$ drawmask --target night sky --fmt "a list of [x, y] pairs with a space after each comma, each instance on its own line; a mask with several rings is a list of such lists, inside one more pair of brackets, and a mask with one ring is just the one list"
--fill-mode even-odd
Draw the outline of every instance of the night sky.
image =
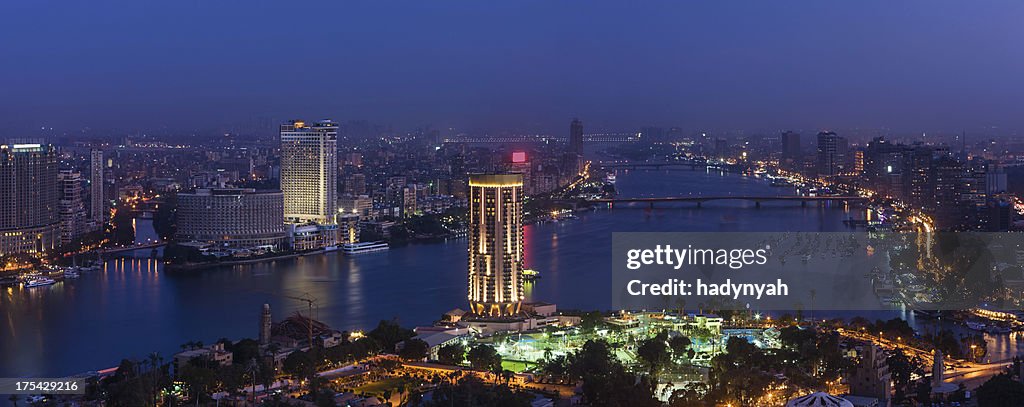
[[779, 129], [887, 129], [894, 132], [982, 130], [1011, 135], [1024, 128], [1024, 1], [1005, 1], [562, 1], [558, 0], [470, 1], [430, 0], [408, 1], [78, 1], [2, 0], [0, 12], [0, 138], [34, 134], [42, 125], [69, 132], [85, 127], [115, 131], [195, 131], [247, 124], [258, 118], [328, 117], [343, 121], [359, 119], [396, 126], [566, 133], [571, 117], [581, 117], [589, 130], [628, 130], [647, 125], [693, 129], [772, 131]]

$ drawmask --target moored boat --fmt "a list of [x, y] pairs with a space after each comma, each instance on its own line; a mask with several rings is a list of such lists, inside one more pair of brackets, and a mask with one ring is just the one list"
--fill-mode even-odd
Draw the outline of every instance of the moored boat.
[[349, 255], [366, 253], [389, 250], [389, 246], [387, 242], [381, 241], [375, 242], [346, 243], [342, 246], [342, 250], [344, 253]]
[[25, 280], [25, 287], [28, 288], [38, 287], [52, 285], [56, 283], [56, 280], [46, 277], [33, 277]]

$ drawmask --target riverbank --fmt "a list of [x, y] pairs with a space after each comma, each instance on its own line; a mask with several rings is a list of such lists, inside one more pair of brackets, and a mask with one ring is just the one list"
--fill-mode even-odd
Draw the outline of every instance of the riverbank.
[[278, 255], [267, 257], [234, 260], [197, 263], [171, 264], [165, 264], [164, 269], [168, 272], [183, 272], [204, 270], [227, 266], [254, 264], [282, 260], [292, 259], [306, 256], [324, 254], [324, 249]]

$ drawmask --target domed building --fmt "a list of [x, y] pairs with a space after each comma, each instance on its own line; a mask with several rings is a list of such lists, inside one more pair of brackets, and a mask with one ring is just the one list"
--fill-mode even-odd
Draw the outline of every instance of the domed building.
[[784, 407], [854, 407], [853, 403], [840, 397], [833, 396], [827, 393], [822, 392], [818, 392], [791, 399]]

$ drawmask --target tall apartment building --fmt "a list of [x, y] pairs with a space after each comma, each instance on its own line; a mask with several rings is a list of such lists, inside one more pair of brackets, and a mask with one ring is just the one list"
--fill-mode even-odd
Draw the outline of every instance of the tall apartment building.
[[58, 194], [58, 159], [54, 146], [38, 143], [0, 145], [0, 217], [0, 255], [16, 253], [42, 253], [55, 249], [59, 241]]
[[192, 242], [208, 243], [220, 247], [240, 248], [271, 247], [275, 250], [280, 249], [287, 241], [286, 229], [283, 219], [284, 206], [282, 193], [278, 191], [258, 191], [251, 189], [199, 189], [193, 192], [178, 194], [177, 227], [175, 238], [181, 242]]
[[569, 147], [570, 152], [580, 155], [583, 155], [583, 125], [581, 120], [574, 118], [570, 124]]
[[104, 164], [103, 155], [103, 151], [98, 149], [92, 149], [90, 157], [90, 197], [89, 220], [93, 228], [97, 230], [102, 230], [105, 222], [106, 211], [106, 202], [104, 194], [104, 172], [103, 168]]
[[817, 172], [819, 177], [830, 177], [840, 175], [843, 171], [846, 163], [845, 162], [848, 145], [846, 139], [833, 132], [820, 132], [817, 136]]
[[86, 213], [84, 203], [82, 199], [82, 178], [79, 172], [69, 169], [59, 170], [58, 176], [59, 190], [58, 214], [60, 225], [60, 235], [59, 239], [61, 245], [67, 245], [86, 233]]
[[472, 312], [479, 316], [509, 316], [519, 313], [521, 304], [524, 298], [522, 273], [524, 257], [523, 250], [523, 180], [520, 174], [503, 175], [471, 175], [469, 182], [469, 233], [468, 296]]
[[359, 173], [355, 173], [346, 177], [345, 182], [345, 193], [355, 196], [367, 194], [366, 179], [366, 175]]
[[336, 224], [337, 204], [337, 175], [338, 171], [337, 152], [337, 124], [329, 120], [320, 121], [308, 124], [300, 120], [294, 120], [280, 126], [281, 148], [281, 188], [284, 199], [284, 219], [291, 223], [314, 223], [326, 225]]
[[574, 155], [575, 161], [575, 172], [577, 173], [581, 171], [583, 167], [583, 141], [584, 137], [583, 132], [583, 123], [578, 119], [573, 119], [570, 125], [569, 150], [570, 154]]
[[781, 134], [781, 140], [782, 152], [781, 157], [784, 162], [796, 163], [801, 161], [803, 156], [802, 152], [800, 134], [792, 131], [787, 131]]

